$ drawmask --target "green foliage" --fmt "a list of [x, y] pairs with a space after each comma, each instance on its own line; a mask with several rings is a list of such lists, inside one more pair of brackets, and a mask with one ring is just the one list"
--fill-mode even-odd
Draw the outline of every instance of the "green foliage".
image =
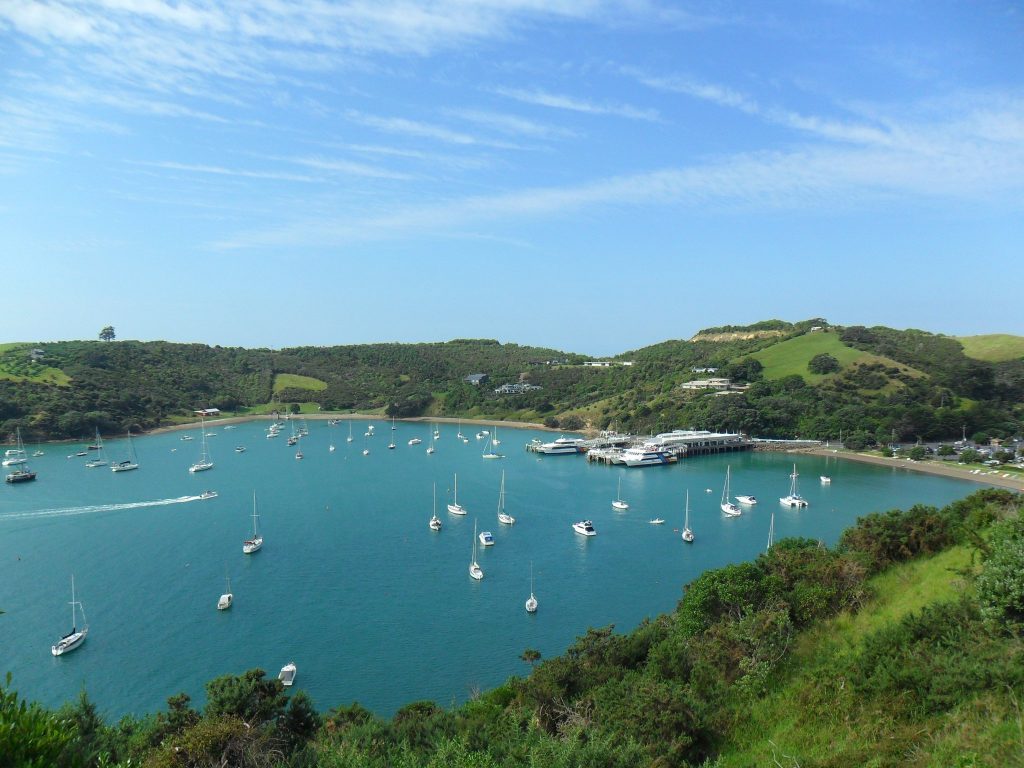
[[842, 367], [838, 359], [829, 353], [824, 352], [815, 355], [808, 361], [808, 369], [811, 373], [822, 375], [839, 371]]
[[875, 513], [859, 518], [854, 526], [843, 533], [838, 546], [840, 550], [857, 554], [872, 573], [877, 572], [892, 564], [904, 561], [922, 554], [934, 553], [950, 545], [954, 540], [953, 521], [934, 507], [923, 505], [914, 505], [909, 511], [891, 510], [885, 513]]
[[207, 704], [203, 714], [207, 717], [231, 716], [237, 718], [251, 726], [274, 721], [283, 714], [287, 702], [282, 683], [277, 679], [266, 679], [264, 670], [256, 668], [239, 675], [224, 675], [206, 683]]
[[16, 691], [11, 689], [11, 675], [7, 672], [5, 685], [0, 687], [0, 765], [28, 768], [51, 768], [55, 766], [79, 766], [82, 762], [70, 751], [75, 735], [61, 718], [38, 705], [19, 698]]
[[1018, 516], [993, 527], [984, 566], [977, 580], [978, 599], [983, 617], [1000, 630], [1019, 635], [1024, 634], [1024, 519]]

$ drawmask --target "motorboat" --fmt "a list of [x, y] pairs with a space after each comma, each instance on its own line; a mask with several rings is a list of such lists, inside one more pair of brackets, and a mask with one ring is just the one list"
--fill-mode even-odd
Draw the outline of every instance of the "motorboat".
[[751, 495], [739, 495], [735, 497], [737, 502], [742, 505], [746, 505], [751, 506], [757, 504], [757, 500], [755, 496]]
[[215, 498], [219, 495], [215, 490], [204, 490], [198, 497], [203, 500]]
[[290, 662], [281, 668], [278, 678], [284, 687], [290, 687], [293, 685], [297, 672], [297, 668], [295, 662]]
[[480, 542], [482, 546], [493, 546], [495, 542], [493, 535], [490, 531], [482, 531], [478, 537]]
[[408, 445], [411, 446], [417, 445], [422, 443], [422, 440], [417, 437], [413, 437], [415, 438], [412, 438], [408, 441]]
[[820, 475], [820, 480], [821, 484], [830, 484], [831, 482], [831, 477], [822, 475], [821, 477]]
[[654, 525], [658, 525], [662, 524], [666, 521], [665, 520], [661, 518], [654, 518], [649, 521], [650, 524]]
[[36, 479], [36, 472], [23, 467], [19, 467], [6, 475], [5, 482], [13, 484], [18, 483], [32, 481]]
[[242, 453], [246, 451], [246, 450], [245, 446], [236, 446], [234, 450], [235, 450], [236, 453]]
[[217, 610], [225, 610], [230, 608], [233, 603], [233, 593], [231, 592], [230, 581], [229, 577], [226, 577], [227, 581], [227, 587], [226, 592], [219, 597], [217, 604]]
[[584, 521], [580, 521], [572, 524], [573, 529], [575, 532], [585, 536], [595, 536], [597, 532], [590, 520], [586, 520]]

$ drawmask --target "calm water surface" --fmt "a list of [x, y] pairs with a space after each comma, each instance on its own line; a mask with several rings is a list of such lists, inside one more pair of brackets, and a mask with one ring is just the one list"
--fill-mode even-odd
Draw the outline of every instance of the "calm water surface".
[[[354, 422], [354, 442], [347, 443], [348, 425], [311, 421], [300, 462], [282, 438], [265, 439], [266, 422], [207, 428], [214, 469], [192, 475], [187, 470], [200, 453], [200, 433], [167, 433], [133, 440], [142, 467], [126, 474], [84, 467], [85, 458], [68, 458], [72, 446], [46, 446], [46, 455], [30, 462], [40, 477], [35, 483], [0, 487], [0, 622], [0, 675], [9, 670], [19, 693], [52, 706], [73, 699], [83, 687], [108, 716], [157, 711], [174, 692], [186, 691], [201, 705], [206, 680], [259, 666], [274, 675], [289, 660], [298, 663], [297, 682], [324, 709], [356, 700], [385, 717], [413, 700], [431, 699], [447, 706], [528, 670], [518, 656], [528, 647], [556, 656], [589, 627], [633, 628], [645, 617], [674, 609], [684, 585], [706, 569], [753, 558], [766, 547], [770, 513], [775, 512], [776, 537], [806, 536], [832, 543], [860, 514], [920, 503], [943, 505], [976, 489], [971, 483], [816, 457], [797, 457], [801, 491], [811, 506], [800, 512], [781, 508], [777, 499], [788, 492], [793, 457], [763, 453], [693, 459], [673, 466], [629, 469], [587, 463], [582, 456], [539, 457], [522, 449], [531, 438], [551, 435], [499, 427], [503, 460], [482, 460], [475, 424], [462, 427], [470, 442], [457, 441], [455, 425], [442, 425], [436, 453], [427, 456], [428, 426], [377, 421], [375, 437], [365, 437], [366, 422]], [[54, 659], [49, 647], [70, 628], [70, 574], [89, 620], [89, 640], [73, 653]], [[732, 494], [754, 494], [762, 502], [735, 519], [721, 515], [719, 503], [727, 463], [732, 467]], [[474, 520], [497, 541], [478, 555], [486, 579], [477, 583], [468, 577]], [[242, 541], [251, 533], [252, 493], [257, 492], [264, 545], [255, 556], [241, 553]], [[518, 522], [511, 528], [496, 521], [501, 471], [506, 473], [506, 507]], [[696, 543], [686, 546], [679, 537], [687, 488]], [[446, 512], [455, 473], [466, 518]], [[230, 576], [235, 607], [221, 613], [214, 606]], [[573, 533], [571, 522], [591, 518], [599, 534], [589, 539]], [[532, 560], [539, 612], [525, 614]], [[443, 531], [428, 530], [434, 482]], [[107, 441], [109, 459], [125, 458], [127, 443]], [[619, 477], [628, 512], [611, 510]], [[216, 499], [196, 499], [207, 488], [219, 492]]]

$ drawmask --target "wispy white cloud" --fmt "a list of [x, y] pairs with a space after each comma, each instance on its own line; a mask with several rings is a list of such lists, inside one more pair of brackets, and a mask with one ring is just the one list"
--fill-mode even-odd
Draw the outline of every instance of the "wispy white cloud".
[[637, 120], [656, 122], [660, 120], [659, 111], [652, 109], [645, 109], [626, 104], [596, 103], [570, 96], [550, 93], [542, 90], [531, 90], [515, 88], [495, 88], [494, 93], [525, 103], [557, 109], [594, 115], [605, 115]]
[[461, 120], [483, 126], [492, 130], [509, 135], [525, 137], [535, 139], [564, 139], [578, 136], [577, 132], [563, 127], [546, 125], [514, 115], [482, 110], [466, 109], [445, 109], [444, 113]]
[[434, 205], [408, 205], [384, 215], [309, 221], [234, 236], [216, 243], [216, 248], [265, 247], [297, 243], [333, 247], [356, 241], [409, 236], [445, 236], [486, 223], [499, 227], [518, 225], [524, 218], [559, 217], [590, 209], [663, 206], [708, 210], [739, 208], [752, 211], [860, 208], [889, 205], [896, 200], [926, 205], [931, 201], [979, 202], [1016, 200], [1015, 208], [1024, 208], [1024, 141], [1019, 141], [1024, 123], [1024, 103], [1011, 103], [958, 115], [941, 124], [924, 123], [902, 124], [896, 132], [905, 139], [882, 145], [828, 144], [786, 152], [772, 151], [740, 154], [711, 163], [606, 178], [569, 186], [516, 190], [501, 194], [450, 199]]
[[519, 149], [517, 145], [507, 142], [489, 139], [438, 125], [397, 117], [384, 117], [368, 114], [350, 109], [345, 116], [353, 122], [388, 133], [428, 139], [448, 144], [464, 146], [481, 146], [508, 149]]
[[320, 177], [274, 171], [258, 171], [243, 169], [236, 169], [220, 166], [174, 162], [175, 161], [137, 161], [133, 164], [154, 168], [200, 174], [243, 178], [272, 181], [280, 181], [310, 183], [321, 183], [325, 180]]
[[352, 161], [313, 156], [311, 157], [298, 157], [286, 158], [290, 162], [310, 168], [331, 173], [380, 179], [407, 180], [414, 178], [412, 175]]

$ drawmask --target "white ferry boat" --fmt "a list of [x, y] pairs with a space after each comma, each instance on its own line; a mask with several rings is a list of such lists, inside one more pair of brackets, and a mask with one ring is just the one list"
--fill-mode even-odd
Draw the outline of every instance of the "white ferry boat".
[[582, 439], [560, 437], [554, 441], [541, 444], [538, 449], [539, 453], [550, 455], [571, 454], [577, 454], [582, 452]]
[[675, 457], [659, 445], [647, 443], [642, 446], [636, 446], [629, 448], [622, 452], [622, 463], [628, 467], [637, 467], [668, 464], [675, 460]]

